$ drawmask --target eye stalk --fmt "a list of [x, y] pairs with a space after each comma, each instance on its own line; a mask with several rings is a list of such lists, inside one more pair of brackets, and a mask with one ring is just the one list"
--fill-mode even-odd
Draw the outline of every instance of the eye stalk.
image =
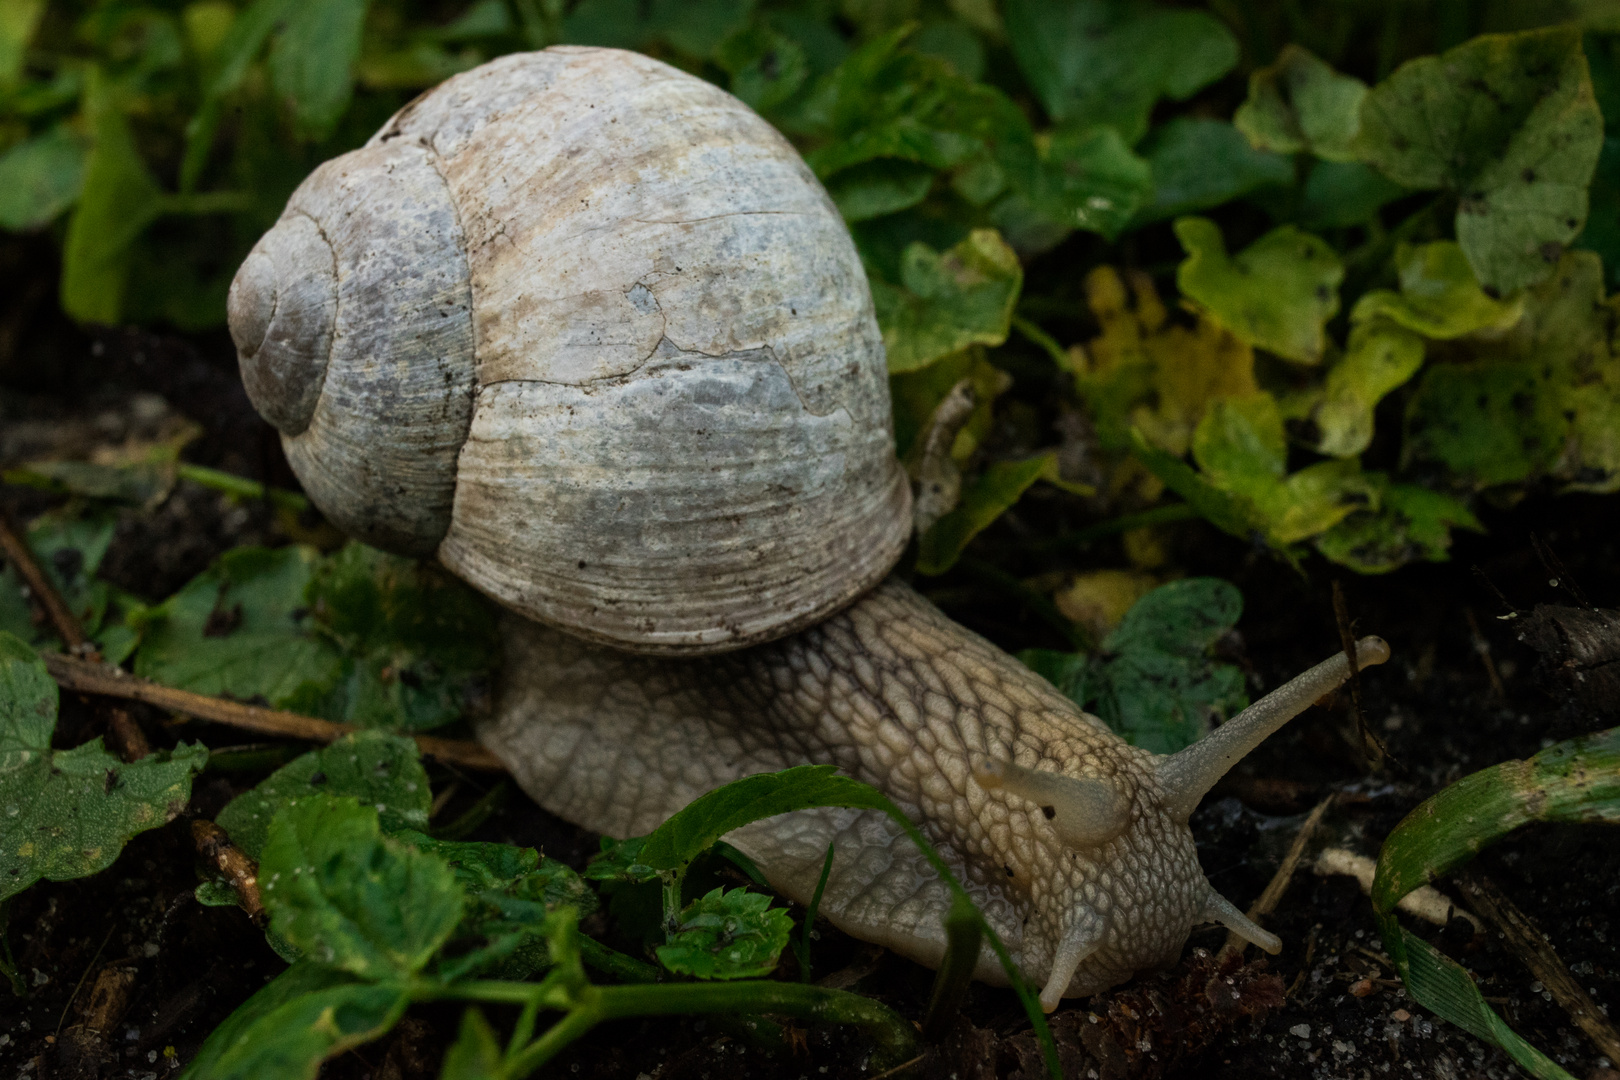
[[1104, 780], [1069, 776], [1043, 770], [1025, 768], [1010, 762], [987, 760], [974, 772], [974, 779], [987, 790], [1000, 789], [1040, 806], [1056, 832], [1067, 846], [1081, 848], [1106, 844], [1125, 830], [1130, 820], [1130, 801], [1123, 791]]
[[256, 245], [234, 278], [228, 297], [228, 319], [245, 388], [255, 408], [284, 435], [297, 436], [309, 427], [324, 383], [333, 340], [338, 293], [333, 251], [314, 220], [297, 213], [285, 215]]

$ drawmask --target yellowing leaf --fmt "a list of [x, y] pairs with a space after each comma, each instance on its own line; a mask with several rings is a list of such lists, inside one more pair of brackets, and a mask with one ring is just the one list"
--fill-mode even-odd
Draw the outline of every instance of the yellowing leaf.
[[1218, 226], [1205, 218], [1178, 218], [1173, 228], [1188, 256], [1178, 268], [1177, 282], [1182, 293], [1202, 306], [1246, 343], [1301, 363], [1319, 363], [1325, 346], [1324, 323], [1339, 311], [1337, 288], [1345, 273], [1338, 257], [1321, 239], [1288, 225], [1273, 229], [1237, 255], [1228, 255]]
[[1484, 330], [1503, 330], [1515, 324], [1524, 312], [1521, 297], [1504, 300], [1491, 297], [1480, 288], [1461, 246], [1449, 240], [1420, 245], [1398, 244], [1395, 257], [1401, 288], [1398, 294], [1390, 290], [1369, 290], [1357, 303], [1351, 317], [1359, 322], [1381, 316], [1432, 339], [1449, 339]]
[[1129, 271], [1129, 290], [1117, 271], [1104, 265], [1093, 270], [1084, 281], [1087, 301], [1102, 331], [1082, 349], [1070, 350], [1078, 386], [1097, 420], [1099, 439], [1105, 448], [1122, 449], [1129, 445], [1129, 427], [1138, 426], [1153, 444], [1178, 455], [1187, 452], [1194, 429], [1213, 400], [1257, 393], [1250, 347], [1203, 312], [1192, 329], [1172, 322], [1148, 275], [1139, 271]]
[[911, 372], [973, 344], [1000, 345], [1005, 339], [1024, 276], [1016, 254], [994, 230], [977, 230], [943, 254], [918, 241], [911, 244], [902, 255], [900, 287], [877, 280], [872, 281], [873, 298], [886, 347], [890, 372]]
[[1603, 120], [1594, 96], [1578, 25], [1548, 29], [1478, 37], [1437, 57], [1423, 57], [1404, 64], [1369, 93], [1362, 107], [1362, 127], [1355, 146], [1358, 155], [1398, 182], [1412, 188], [1445, 188], [1460, 196], [1455, 222], [1457, 239], [1483, 286], [1500, 295], [1544, 279], [1586, 222], [1588, 190], [1603, 141]]
[[1336, 73], [1331, 66], [1296, 44], [1285, 45], [1274, 64], [1257, 70], [1250, 76], [1248, 97], [1232, 120], [1256, 148], [1287, 154], [1309, 151], [1322, 158], [1335, 161], [1355, 160], [1349, 146], [1360, 128], [1360, 108], [1368, 87], [1357, 78]]
[[1135, 570], [1103, 569], [1082, 573], [1053, 596], [1053, 601], [1059, 612], [1085, 629], [1094, 641], [1099, 642], [1117, 627], [1137, 601], [1160, 584], [1153, 575]]
[[1313, 416], [1319, 435], [1314, 449], [1323, 454], [1342, 457], [1358, 455], [1371, 443], [1374, 427], [1374, 408], [1384, 396], [1409, 380], [1416, 373], [1424, 360], [1424, 345], [1421, 336], [1383, 317], [1354, 323], [1345, 355], [1328, 372], [1324, 392]]

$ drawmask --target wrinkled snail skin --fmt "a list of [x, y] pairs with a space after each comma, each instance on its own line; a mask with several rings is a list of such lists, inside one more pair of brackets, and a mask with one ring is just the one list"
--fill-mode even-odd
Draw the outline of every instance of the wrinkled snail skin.
[[[1011, 657], [952, 622], [889, 573], [912, 534], [911, 488], [895, 456], [884, 350], [861, 261], [835, 206], [790, 144], [740, 102], [704, 81], [632, 52], [563, 47], [502, 58], [453, 78], [405, 107], [362, 148], [318, 167], [240, 268], [227, 303], [245, 386], [314, 503], [342, 530], [379, 548], [438, 561], [510, 610], [498, 707], [479, 733], [539, 804], [582, 826], [618, 837], [646, 833], [701, 794], [742, 775], [825, 762], [884, 791], [925, 831], [983, 909], [1048, 1007], [1174, 961], [1194, 923], [1213, 918], [1269, 950], [1280, 944], [1209, 888], [1186, 823], [1204, 792], [1244, 753], [1347, 676], [1344, 656], [1320, 664], [1178, 755], [1160, 758], [1128, 745]], [[852, 934], [937, 965], [950, 895], [908, 839], [877, 813], [818, 809], [760, 821], [729, 836], [787, 896], [809, 900], [830, 844], [837, 852], [821, 911]], [[1388, 648], [1371, 637], [1360, 644], [1360, 664], [1382, 663]], [[1006, 977], [986, 952], [976, 974], [995, 983]]]
[[[497, 714], [479, 733], [536, 801], [562, 817], [611, 836], [643, 835], [705, 791], [740, 777], [809, 762], [829, 764], [884, 791], [928, 835], [1007, 944], [1022, 972], [1039, 986], [1047, 1009], [1175, 961], [1195, 923], [1218, 920], [1273, 952], [1279, 943], [1212, 891], [1199, 866], [1187, 818], [1228, 762], [1343, 680], [1349, 667], [1342, 655], [1319, 665], [1184, 753], [1161, 758], [1127, 744], [1016, 660], [952, 621], [905, 585], [892, 578], [845, 610], [790, 638], [702, 660], [662, 660], [604, 650], [518, 618], [504, 622], [505, 664]], [[776, 889], [802, 903], [810, 901], [830, 843], [837, 851], [819, 911], [845, 931], [935, 967], [942, 958], [949, 893], [907, 837], [878, 812], [826, 808], [778, 816], [731, 833], [727, 840], [753, 858]], [[1388, 648], [1371, 637], [1358, 650], [1361, 664], [1381, 663]], [[1005, 975], [987, 948], [975, 975], [1002, 984]]]

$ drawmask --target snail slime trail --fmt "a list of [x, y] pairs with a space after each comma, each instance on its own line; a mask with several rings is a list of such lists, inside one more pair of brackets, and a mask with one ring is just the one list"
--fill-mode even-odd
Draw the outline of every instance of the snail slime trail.
[[[1029, 670], [888, 576], [912, 533], [911, 490], [895, 456], [884, 351], [862, 266], [835, 206], [792, 146], [740, 102], [708, 83], [641, 55], [607, 48], [560, 47], [505, 57], [450, 79], [394, 116], [364, 147], [318, 167], [238, 271], [228, 307], [245, 383], [257, 409], [276, 426], [304, 488], [329, 519], [367, 544], [439, 562], [508, 608], [498, 706], [479, 734], [542, 806], [588, 829], [619, 836], [645, 833], [702, 793], [744, 775], [825, 762], [886, 792], [933, 840], [1041, 992], [1046, 1009], [1176, 960], [1193, 925], [1216, 920], [1272, 952], [1281, 944], [1208, 886], [1186, 821], [1206, 790], [1249, 749], [1348, 676], [1347, 657], [1327, 659], [1179, 754], [1159, 757], [1127, 744]], [[730, 834], [786, 896], [808, 902], [830, 843], [837, 852], [820, 910], [846, 931], [934, 966], [942, 958], [949, 894], [906, 837], [873, 812], [816, 809], [778, 816]], [[1358, 665], [1382, 663], [1389, 649], [1374, 637], [1358, 644]], [[978, 977], [1001, 982], [1001, 968], [981, 956]]]

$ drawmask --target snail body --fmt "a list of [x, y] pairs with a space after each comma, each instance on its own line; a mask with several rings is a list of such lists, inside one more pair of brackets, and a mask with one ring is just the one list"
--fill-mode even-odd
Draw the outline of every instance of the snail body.
[[[985, 912], [1048, 1008], [1174, 960], [1194, 923], [1216, 919], [1270, 950], [1280, 944], [1212, 890], [1199, 868], [1187, 820], [1204, 792], [1244, 753], [1347, 676], [1346, 657], [1321, 663], [1178, 755], [1156, 756], [1127, 744], [1011, 657], [954, 623], [889, 573], [911, 534], [911, 493], [894, 453], [884, 355], [864, 272], [836, 209], [791, 146], [742, 104], [711, 85], [632, 52], [562, 47], [503, 58], [453, 78], [400, 111], [364, 147], [317, 168], [237, 273], [228, 307], [245, 383], [315, 504], [341, 528], [377, 547], [437, 560], [510, 609], [498, 706], [479, 734], [541, 805], [589, 829], [619, 836], [645, 833], [702, 793], [742, 775], [825, 762], [884, 791], [924, 830]], [[808, 902], [830, 844], [837, 850], [821, 911], [849, 932], [937, 965], [950, 895], [902, 832], [876, 813], [820, 809], [778, 816], [730, 834], [785, 895]], [[1366, 638], [1358, 662], [1381, 663], [1388, 648]], [[1005, 975], [984, 955], [976, 974], [993, 982]]]

